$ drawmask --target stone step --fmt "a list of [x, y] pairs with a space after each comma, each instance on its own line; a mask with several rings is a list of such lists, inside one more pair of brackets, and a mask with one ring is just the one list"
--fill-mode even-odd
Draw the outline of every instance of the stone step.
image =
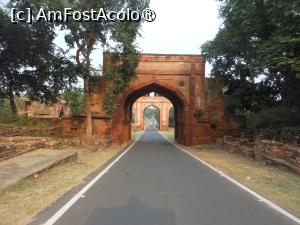
[[4, 188], [19, 181], [24, 178], [29, 177], [36, 173], [39, 173], [47, 169], [56, 165], [77, 159], [78, 155], [77, 152], [68, 150], [62, 150], [56, 151], [49, 149], [40, 149], [35, 151], [34, 151], [20, 155], [10, 159], [0, 162], [0, 188]]

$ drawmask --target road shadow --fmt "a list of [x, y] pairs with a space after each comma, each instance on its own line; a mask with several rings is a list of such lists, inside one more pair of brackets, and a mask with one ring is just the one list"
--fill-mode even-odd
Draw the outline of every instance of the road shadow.
[[175, 220], [175, 216], [173, 212], [169, 210], [165, 209], [160, 209], [152, 208], [144, 204], [136, 197], [132, 197], [129, 202], [125, 205], [120, 207], [112, 208], [97, 208], [92, 212], [87, 221], [86, 225], [176, 225]]

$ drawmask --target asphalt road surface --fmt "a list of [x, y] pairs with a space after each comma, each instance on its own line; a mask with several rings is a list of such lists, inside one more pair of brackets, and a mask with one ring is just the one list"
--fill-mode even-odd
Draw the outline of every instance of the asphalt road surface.
[[[166, 140], [157, 132], [153, 130], [147, 130], [133, 147], [99, 180], [54, 223], [60, 225], [292, 225], [296, 223], [268, 206], [201, 163], [177, 148]], [[35, 223], [43, 223], [51, 213], [51, 207], [40, 215]]]

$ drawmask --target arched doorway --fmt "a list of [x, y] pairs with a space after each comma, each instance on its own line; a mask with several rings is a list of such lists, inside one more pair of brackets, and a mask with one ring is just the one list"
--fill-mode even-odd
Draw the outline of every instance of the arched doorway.
[[143, 110], [143, 126], [144, 130], [147, 128], [149, 128], [153, 130], [160, 130], [161, 111], [158, 107], [154, 105], [151, 105], [147, 107]]
[[168, 131], [169, 129], [169, 113], [170, 108], [173, 108], [173, 104], [166, 98], [162, 96], [157, 93], [151, 92], [153, 93], [147, 94], [137, 99], [134, 103], [132, 109], [132, 130], [135, 131], [140, 131], [144, 130], [144, 115], [145, 109], [151, 106], [155, 107], [160, 110], [159, 111], [159, 117], [160, 117], [158, 125], [161, 131]]
[[127, 142], [131, 140], [131, 130], [132, 112], [132, 108], [135, 101], [142, 96], [144, 96], [149, 93], [154, 92], [166, 98], [173, 104], [174, 109], [175, 141], [181, 144], [185, 144], [185, 136], [186, 132], [182, 132], [185, 130], [185, 118], [186, 114], [184, 112], [187, 107], [187, 102], [183, 96], [179, 92], [173, 88], [162, 82], [152, 81], [154, 82], [149, 82], [142, 85], [138, 85], [129, 89], [124, 95], [124, 96], [120, 102], [120, 107], [116, 111], [113, 117], [112, 124], [112, 128], [117, 136], [114, 138], [119, 138], [121, 143]]

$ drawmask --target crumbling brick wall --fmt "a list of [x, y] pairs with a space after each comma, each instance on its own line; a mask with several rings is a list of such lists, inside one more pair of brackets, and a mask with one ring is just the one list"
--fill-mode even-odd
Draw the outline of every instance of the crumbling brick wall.
[[0, 137], [7, 136], [41, 136], [45, 137], [54, 136], [60, 135], [62, 133], [62, 129], [61, 126], [57, 126], [52, 128], [36, 128], [22, 127], [7, 125], [0, 124]]

